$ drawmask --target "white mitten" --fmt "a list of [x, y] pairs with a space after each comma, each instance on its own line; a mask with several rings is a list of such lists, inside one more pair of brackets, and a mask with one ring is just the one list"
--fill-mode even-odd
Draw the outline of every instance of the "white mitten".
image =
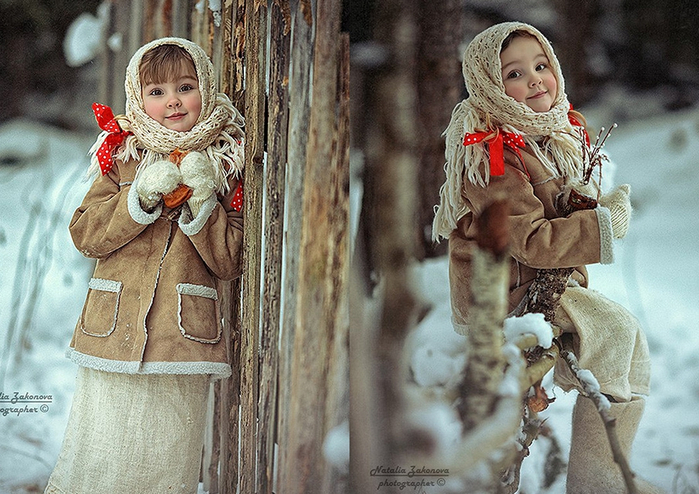
[[183, 183], [192, 189], [192, 195], [188, 201], [189, 206], [193, 216], [197, 216], [203, 203], [213, 194], [216, 189], [216, 175], [214, 165], [204, 154], [196, 151], [189, 151], [182, 159], [180, 165], [180, 170]]
[[612, 227], [614, 237], [618, 239], [624, 238], [628, 231], [632, 209], [629, 196], [630, 192], [630, 187], [627, 183], [619, 186], [611, 192], [601, 197], [599, 203], [610, 210]]
[[176, 188], [181, 180], [180, 172], [175, 164], [167, 160], [158, 160], [149, 165], [142, 170], [139, 175], [135, 186], [142, 206], [146, 211], [151, 210], [156, 206], [161, 199], [163, 194], [167, 194]]

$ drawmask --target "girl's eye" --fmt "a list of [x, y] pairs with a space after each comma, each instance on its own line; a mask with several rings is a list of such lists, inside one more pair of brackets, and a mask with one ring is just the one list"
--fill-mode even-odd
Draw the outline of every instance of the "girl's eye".
[[518, 77], [521, 75], [519, 71], [514, 70], [507, 74], [506, 78], [509, 79], [513, 79]]
[[163, 94], [162, 90], [158, 88], [154, 88], [156, 89], [152, 89], [149, 93], [149, 95], [154, 96], [159, 96]]
[[185, 84], [180, 87], [180, 91], [183, 92], [190, 91], [194, 89], [193, 85], [189, 84]]
[[546, 70], [544, 69], [548, 68], [547, 64], [543, 63], [541, 63], [537, 65], [536, 70], [539, 71]]

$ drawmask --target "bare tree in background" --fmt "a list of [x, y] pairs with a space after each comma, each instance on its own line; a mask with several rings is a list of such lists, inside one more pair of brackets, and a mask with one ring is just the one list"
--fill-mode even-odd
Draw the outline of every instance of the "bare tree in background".
[[463, 84], [461, 73], [460, 48], [463, 41], [463, 11], [462, 2], [458, 0], [444, 0], [437, 2], [418, 2], [418, 28], [416, 72], [418, 106], [417, 145], [420, 153], [418, 201], [417, 202], [417, 256], [421, 258], [444, 254], [446, 250], [446, 244], [434, 244], [431, 239], [431, 227], [434, 214], [433, 208], [439, 201], [439, 189], [444, 181], [444, 140], [441, 134], [448, 125], [452, 109], [462, 96]]

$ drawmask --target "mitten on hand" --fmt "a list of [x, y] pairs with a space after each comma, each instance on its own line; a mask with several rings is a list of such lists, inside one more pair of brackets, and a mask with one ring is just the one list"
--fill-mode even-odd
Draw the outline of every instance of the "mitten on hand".
[[614, 237], [618, 239], [624, 238], [628, 231], [631, 213], [632, 209], [629, 196], [630, 192], [630, 187], [627, 183], [619, 186], [611, 192], [605, 195], [600, 198], [600, 205], [610, 209], [612, 228]]
[[182, 159], [180, 165], [180, 170], [182, 177], [182, 183], [190, 187], [193, 191], [188, 203], [193, 216], [197, 216], [203, 203], [213, 194], [216, 188], [216, 183], [215, 179], [216, 175], [214, 165], [204, 154], [196, 151], [189, 151]]
[[158, 160], [145, 167], [140, 173], [138, 177], [135, 185], [142, 207], [146, 210], [153, 210], [161, 199], [162, 195], [170, 192], [176, 188], [181, 180], [180, 171], [175, 164], [167, 160]]

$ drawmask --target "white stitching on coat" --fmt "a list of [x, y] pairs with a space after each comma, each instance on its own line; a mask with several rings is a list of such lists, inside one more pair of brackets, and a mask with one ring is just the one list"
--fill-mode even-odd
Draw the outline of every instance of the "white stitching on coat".
[[202, 285], [198, 285], [187, 283], [179, 283], [176, 287], [178, 294], [192, 295], [204, 297], [209, 298], [214, 300], [218, 300], [217, 293], [216, 289], [206, 286]]
[[89, 290], [101, 291], [115, 293], [116, 295], [114, 314], [112, 325], [110, 329], [105, 333], [92, 333], [86, 330], [84, 325], [86, 304], [80, 319], [80, 326], [83, 333], [91, 336], [100, 337], [106, 337], [112, 334], [116, 327], [117, 318], [119, 306], [120, 296], [123, 286], [122, 282], [118, 281], [98, 278], [91, 278], [88, 285]]
[[218, 300], [217, 291], [213, 288], [203, 285], [198, 285], [186, 283], [179, 283], [176, 287], [178, 295], [178, 324], [181, 333], [184, 337], [200, 343], [215, 344], [221, 340], [222, 330], [221, 326], [217, 327], [217, 336], [213, 339], [201, 338], [188, 334], [182, 323], [182, 295], [197, 296], [210, 299], [216, 301]]

